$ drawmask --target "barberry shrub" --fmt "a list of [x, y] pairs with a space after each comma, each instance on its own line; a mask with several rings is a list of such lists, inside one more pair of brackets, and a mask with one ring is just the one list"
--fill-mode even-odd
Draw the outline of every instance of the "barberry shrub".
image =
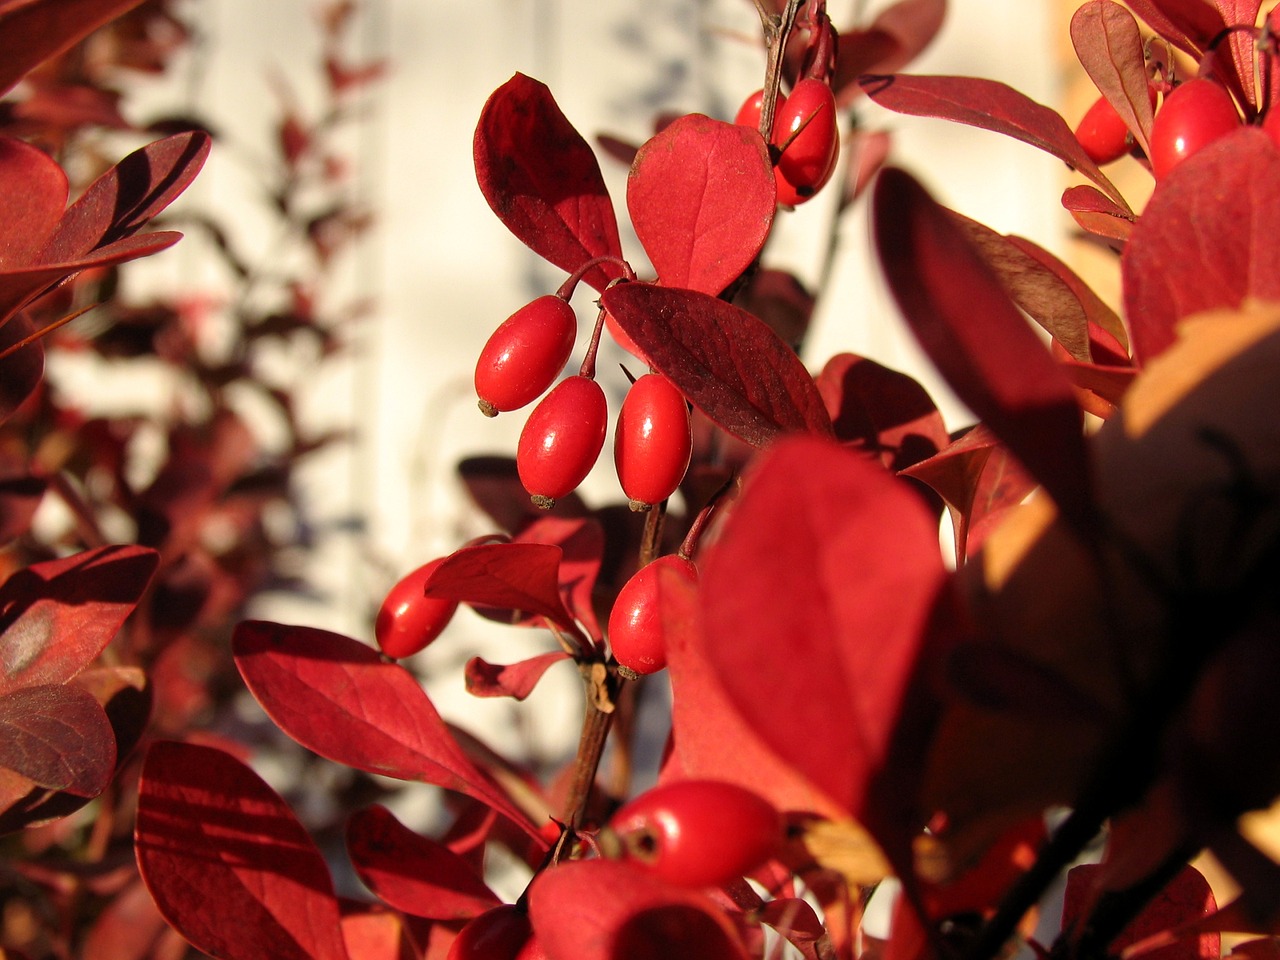
[[[464, 464], [460, 472], [497, 529], [440, 559], [420, 593], [547, 636], [547, 652], [515, 664], [468, 663], [470, 693], [523, 699], [548, 671], [573, 662], [584, 683], [582, 743], [559, 776], [544, 782], [445, 722], [413, 672], [367, 642], [316, 628], [245, 621], [232, 642], [240, 676], [270, 717], [301, 745], [343, 766], [449, 789], [457, 817], [438, 837], [421, 836], [376, 804], [350, 813], [346, 855], [377, 904], [339, 898], [323, 855], [286, 803], [231, 753], [182, 741], [154, 743], [142, 768], [135, 842], [140, 871], [165, 918], [198, 948], [219, 957], [439, 957], [469, 949], [494, 918], [515, 918], [518, 935], [500, 949], [568, 958], [759, 958], [784, 947], [803, 957], [1002, 958], [1021, 937], [1038, 956], [1216, 956], [1223, 930], [1246, 934], [1240, 957], [1274, 956], [1280, 867], [1256, 842], [1256, 819], [1279, 795], [1270, 693], [1280, 675], [1276, 600], [1280, 467], [1274, 415], [1280, 356], [1280, 154], [1268, 133], [1277, 51], [1257, 3], [1088, 0], [1068, 26], [1082, 65], [1124, 125], [1136, 161], [1151, 167], [1160, 115], [1182, 83], [1218, 83], [1240, 121], [1163, 169], [1144, 208], [1136, 211], [1057, 112], [991, 80], [896, 73], [936, 32], [944, 3], [906, 0], [837, 35], [821, 1], [760, 4], [768, 55], [757, 129], [698, 114], [676, 118], [635, 150], [624, 204], [653, 275], [625, 263], [615, 211], [592, 150], [541, 82], [517, 73], [484, 104], [473, 146], [479, 189], [517, 239], [600, 297], [593, 342], [613, 328], [693, 406], [693, 450], [675, 502], [634, 515], [619, 503], [592, 509], [557, 482], [554, 511], [518, 463]], [[1081, 177], [1061, 197], [1081, 231], [1118, 253], [1122, 302], [1109, 305], [1050, 251], [947, 210], [907, 170], [851, 164], [806, 181], [818, 197], [835, 188], [839, 206], [868, 189], [875, 254], [902, 318], [978, 422], [951, 433], [917, 382], [868, 358], [842, 353], [813, 375], [763, 316], [770, 233], [787, 210], [785, 145], [773, 142], [778, 92], [822, 82], [843, 110], [865, 94], [886, 109], [975, 125], [1049, 152]], [[654, 790], [633, 793], [627, 755], [639, 682], [620, 670], [604, 623], [634, 569], [670, 554], [696, 566], [696, 578], [658, 566], [648, 605], [661, 634], [672, 730]], [[1102, 864], [1069, 872], [1063, 922], [1034, 926], [1034, 906], [1087, 846], [1106, 833]], [[884, 944], [860, 935], [864, 894], [891, 874], [901, 887]], [[528, 868], [528, 888], [506, 905], [485, 881], [484, 856], [499, 849]], [[1233, 876], [1240, 892], [1220, 910], [1190, 859], [1207, 848]], [[576, 443], [559, 479], [579, 475], [594, 443]], [[592, 357], [565, 382], [594, 397]], [[946, 557], [938, 542], [944, 512], [954, 536]], [[617, 763], [597, 769], [609, 741]]]

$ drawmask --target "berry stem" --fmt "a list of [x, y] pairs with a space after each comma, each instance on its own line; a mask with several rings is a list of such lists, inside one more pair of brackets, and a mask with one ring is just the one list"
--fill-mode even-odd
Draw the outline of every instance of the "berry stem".
[[622, 278], [633, 280], [637, 278], [627, 261], [617, 257], [606, 255], [593, 258], [584, 263], [567, 278], [557, 290], [555, 295], [566, 301], [570, 300], [578, 283], [591, 269], [605, 263], [613, 264], [622, 267]]
[[614, 716], [614, 703], [618, 682], [614, 674], [597, 661], [578, 665], [584, 684], [586, 707], [572, 776], [565, 802], [562, 820], [568, 831], [576, 833], [583, 824], [593, 785]]
[[770, 143], [776, 109], [776, 102], [781, 82], [783, 62], [788, 37], [799, 11], [806, 0], [789, 0], [782, 14], [769, 14], [762, 5], [758, 6], [764, 34], [764, 43], [768, 54], [763, 91], [760, 124], [759, 130], [766, 143]]

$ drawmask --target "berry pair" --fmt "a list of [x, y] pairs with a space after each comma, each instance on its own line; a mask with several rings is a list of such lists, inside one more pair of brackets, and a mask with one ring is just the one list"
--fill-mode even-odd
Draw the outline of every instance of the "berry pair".
[[[792, 206], [805, 202], [813, 196], [827, 183], [835, 169], [839, 152], [839, 139], [835, 98], [828, 84], [816, 78], [807, 77], [798, 81], [789, 97], [778, 94], [770, 142], [776, 152], [774, 172], [779, 204]], [[763, 104], [763, 91], [757, 91], [743, 103], [735, 119], [736, 124], [759, 128]]]

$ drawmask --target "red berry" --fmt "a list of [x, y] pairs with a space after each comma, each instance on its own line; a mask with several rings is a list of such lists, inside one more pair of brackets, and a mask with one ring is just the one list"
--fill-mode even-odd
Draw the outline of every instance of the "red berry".
[[401, 579], [385, 596], [375, 620], [375, 637], [383, 653], [392, 658], [400, 659], [419, 652], [440, 635], [456, 611], [458, 604], [452, 601], [426, 597], [424, 591], [426, 582], [443, 561], [440, 557], [420, 567]]
[[[763, 104], [764, 92], [763, 89], [756, 91], [745, 100], [740, 107], [735, 117], [734, 124], [750, 127], [758, 131], [760, 127]], [[777, 117], [786, 102], [786, 97], [779, 92], [775, 104], [775, 121], [774, 128], [777, 128]]]
[[603, 391], [594, 380], [578, 375], [563, 380], [534, 408], [519, 438], [517, 450], [517, 470], [522, 483], [537, 506], [549, 510], [555, 500], [573, 491], [589, 473], [602, 449], [607, 430], [607, 405]]
[[534, 934], [526, 910], [520, 906], [507, 904], [496, 907], [474, 918], [463, 927], [451, 945], [446, 960], [545, 960], [545, 955]]
[[693, 562], [676, 554], [670, 554], [658, 558], [635, 573], [621, 589], [611, 610], [608, 629], [610, 647], [622, 670], [636, 676], [654, 673], [666, 666], [666, 641], [658, 589], [659, 576], [663, 570], [673, 570], [691, 585], [697, 584], [697, 572]]
[[474, 382], [481, 410], [488, 416], [521, 408], [541, 396], [562, 371], [572, 351], [577, 329], [576, 316], [571, 306], [563, 299], [554, 295], [545, 295], [534, 300], [517, 311], [498, 327], [482, 349], [476, 368]]
[[671, 885], [686, 887], [718, 886], [739, 878], [762, 864], [777, 852], [782, 836], [781, 818], [770, 804], [750, 790], [729, 783], [705, 780], [686, 780], [660, 785], [638, 796], [619, 809], [609, 824], [610, 840], [602, 839], [606, 848], [615, 840], [618, 853], [625, 859], [636, 863]]
[[[1075, 135], [1088, 156], [1097, 164], [1108, 164], [1128, 154], [1132, 146], [1128, 127], [1110, 102], [1104, 97], [1099, 97], [1086, 112], [1076, 129]], [[1156, 90], [1148, 85], [1148, 95], [1153, 109], [1156, 103]]]
[[615, 435], [614, 455], [618, 478], [633, 510], [642, 511], [666, 499], [676, 490], [688, 467], [692, 449], [691, 419], [685, 398], [675, 386], [661, 374], [651, 373], [641, 377], [632, 384], [620, 410]]
[[1160, 179], [1184, 159], [1240, 126], [1241, 121], [1231, 97], [1221, 85], [1208, 78], [1196, 78], [1184, 82], [1169, 93], [1155, 116], [1150, 138], [1152, 168], [1156, 178]]
[[[829, 85], [819, 80], [807, 77], [798, 82], [783, 107], [777, 111], [773, 132], [774, 141], [780, 151], [775, 171], [779, 181], [779, 202], [788, 202], [793, 192], [798, 203], [812, 196], [827, 182], [835, 168], [839, 149], [836, 102]], [[792, 189], [784, 190], [784, 182]]]
[[1264, 132], [1268, 135], [1278, 148], [1280, 148], [1280, 107], [1273, 105], [1263, 118], [1261, 126]]

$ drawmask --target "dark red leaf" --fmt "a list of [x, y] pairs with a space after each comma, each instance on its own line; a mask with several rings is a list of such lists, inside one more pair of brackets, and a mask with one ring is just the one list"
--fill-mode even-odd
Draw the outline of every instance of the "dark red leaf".
[[1188, 316], [1215, 307], [1237, 307], [1247, 299], [1280, 301], [1280, 273], [1273, 268], [1280, 259], [1280, 153], [1263, 131], [1249, 127], [1227, 135], [1183, 161], [1158, 184], [1125, 249], [1122, 264], [1125, 310], [1132, 334], [1135, 359], [1145, 364], [1173, 342], [1175, 324]]
[[536, 937], [550, 960], [712, 960], [746, 960], [747, 955], [724, 911], [702, 893], [670, 887], [623, 863], [605, 860], [570, 861], [537, 874], [529, 889], [530, 915]]
[[[1216, 911], [1216, 901], [1207, 880], [1194, 866], [1186, 865], [1142, 910], [1107, 947], [1117, 956], [1126, 948], [1155, 935], [1202, 919]], [[1062, 911], [1062, 929], [1064, 933], [1081, 932], [1105, 884], [1107, 869], [1103, 864], [1083, 864], [1071, 868], [1068, 873]], [[1219, 933], [1207, 932], [1140, 954], [1147, 960], [1217, 960], [1221, 955]]]
[[45, 60], [66, 49], [99, 27], [139, 4], [143, 0], [30, 0], [26, 2], [7, 3], [0, 13], [0, 94], [7, 92], [28, 72]]
[[[65, 211], [69, 188], [66, 173], [48, 154], [20, 140], [4, 137], [0, 141], [0, 221], [5, 224], [5, 245], [0, 251], [0, 270], [7, 271], [28, 265], [52, 233]], [[0, 14], [0, 49], [9, 38], [3, 34], [4, 14]], [[4, 58], [0, 58], [0, 78], [8, 65]]]
[[594, 610], [593, 595], [603, 557], [605, 543], [604, 530], [599, 520], [593, 517], [570, 518], [555, 516], [545, 516], [536, 520], [513, 538], [515, 542], [554, 544], [562, 550], [558, 571], [560, 590], [566, 601], [566, 606], [594, 639], [601, 639], [602, 633]]
[[569, 630], [576, 629], [572, 617], [564, 607], [559, 590], [559, 565], [564, 552], [553, 544], [504, 542], [464, 547], [445, 558], [426, 582], [426, 596], [539, 615]]
[[488, 663], [478, 656], [468, 661], [465, 670], [466, 690], [473, 695], [480, 697], [511, 697], [518, 701], [526, 698], [532, 691], [547, 669], [555, 663], [569, 658], [569, 654], [563, 651], [555, 651], [509, 665], [496, 665]]
[[842, 104], [849, 99], [846, 89], [853, 85], [860, 75], [868, 72], [891, 73], [900, 69], [921, 53], [932, 41], [945, 20], [946, 0], [899, 0], [881, 11], [867, 28], [841, 32], [838, 41], [837, 71], [831, 83]]
[[[6, 420], [38, 387], [43, 377], [44, 367], [44, 350], [41, 342], [37, 340], [0, 359], [0, 422]], [[5, 308], [0, 303], [0, 352], [20, 342], [35, 331], [26, 314], [20, 314], [3, 323]]]
[[1132, 231], [1136, 217], [1091, 185], [1081, 184], [1067, 189], [1062, 195], [1061, 203], [1083, 230], [1096, 236], [1126, 242]]
[[1063, 363], [1065, 373], [1074, 385], [1092, 392], [1112, 405], [1118, 404], [1128, 389], [1138, 371], [1130, 366], [1121, 367], [1068, 360]]
[[628, 282], [611, 288], [602, 299], [603, 305], [646, 354], [654, 367], [670, 379], [696, 407], [727, 431], [756, 446], [763, 446], [785, 432], [808, 432], [830, 436], [832, 427], [821, 398], [801, 360], [761, 320], [708, 294]]
[[970, 519], [974, 511], [979, 483], [989, 458], [998, 445], [998, 441], [985, 426], [979, 424], [935, 455], [906, 469], [904, 473], [926, 484], [943, 498], [951, 515], [955, 540], [957, 565], [962, 564], [968, 552], [967, 548]]
[[1037, 147], [1057, 157], [1095, 183], [1125, 211], [1129, 209], [1122, 195], [1084, 151], [1068, 124], [1060, 115], [1005, 84], [987, 79], [951, 76], [915, 76], [899, 74], [891, 76], [864, 76], [859, 83], [876, 103], [893, 111], [910, 115], [942, 118], [998, 132]]
[[335, 633], [306, 627], [291, 627], [257, 620], [239, 623], [232, 638], [236, 664], [246, 684], [273, 721], [292, 738], [321, 756], [365, 771], [406, 780], [427, 782], [463, 793], [493, 807], [532, 836], [541, 839], [538, 830], [464, 754], [414, 676], [398, 664], [384, 661], [373, 648]]
[[[545, 512], [534, 506], [520, 481], [514, 457], [490, 456], [477, 456], [460, 460], [456, 468], [460, 479], [470, 497], [481, 510], [492, 519], [499, 530], [515, 533], [537, 518], [544, 517]], [[572, 516], [586, 513], [586, 507], [576, 493], [557, 499], [555, 510], [556, 514]]]
[[75, 203], [69, 207], [51, 238], [38, 255], [41, 263], [73, 262], [83, 259], [93, 251], [104, 253], [106, 248], [135, 233], [181, 194], [199, 172], [209, 153], [212, 138], [202, 131], [189, 131], [151, 143], [128, 155], [91, 184]]
[[1210, 41], [1222, 31], [1225, 25], [1220, 14], [1205, 0], [1131, 0], [1127, 5], [1145, 22], [1157, 32], [1178, 47], [1198, 59]]
[[221, 750], [197, 745], [163, 741], [150, 746], [140, 779], [135, 834], [135, 849], [142, 878], [167, 921], [200, 950], [227, 960], [256, 960], [268, 956], [282, 960], [347, 960], [331, 878], [321, 853], [283, 800], [247, 766]]
[[720, 535], [701, 562], [700, 598], [708, 657], [730, 697], [759, 738], [874, 834], [887, 850], [900, 851], [905, 836], [895, 831], [911, 804], [888, 782], [909, 775], [892, 752], [898, 737], [918, 733], [928, 717], [907, 707], [919, 658], [929, 639], [929, 620], [945, 579], [935, 519], [918, 495], [884, 469], [826, 440], [788, 437], [761, 455]]
[[1065, 516], [1084, 525], [1091, 511], [1090, 473], [1081, 414], [1069, 381], [950, 215], [907, 173], [887, 168], [876, 182], [873, 204], [873, 227], [876, 245], [891, 291], [922, 347], [962, 400], [977, 414], [1046, 488]]
[[664, 286], [690, 289], [717, 295], [755, 259], [770, 231], [776, 206], [776, 187], [766, 144], [756, 130], [696, 114], [679, 118], [641, 147], [630, 172], [627, 190], [627, 204], [636, 233]]
[[[548, 261], [570, 272], [597, 256], [622, 256], [615, 214], [596, 159], [586, 141], [568, 121], [545, 85], [518, 72], [491, 95], [484, 107], [474, 136], [473, 151], [478, 183], [491, 208], [515, 236]], [[622, 272], [618, 266], [606, 265], [587, 272], [585, 279], [599, 290]]]
[[45, 562], [15, 572], [0, 588], [0, 665], [0, 695], [27, 686], [64, 683], [85, 668], [112, 639], [145, 591], [159, 559], [154, 551], [138, 546], [109, 546], [57, 560]]
[[[1233, 83], [1233, 89], [1244, 94], [1245, 102], [1251, 107], [1256, 106], [1256, 95], [1254, 85], [1254, 62], [1256, 39], [1251, 31], [1235, 30], [1225, 37], [1232, 55], [1232, 81], [1246, 81]], [[1226, 25], [1242, 25], [1251, 27], [1257, 23], [1257, 17], [1262, 5], [1262, 0], [1212, 0]]]
[[40, 787], [68, 792], [79, 797], [95, 797], [105, 789], [115, 769], [116, 745], [111, 726], [97, 700], [88, 692], [72, 683], [23, 687], [0, 696], [0, 765]]
[[470, 919], [501, 902], [468, 861], [441, 844], [424, 837], [405, 827], [383, 806], [374, 806], [352, 814], [347, 823], [346, 842], [348, 853], [360, 879], [372, 892], [390, 906], [416, 916], [437, 920], [454, 921]]
[[[47, 488], [47, 482], [44, 478], [32, 476], [16, 476], [0, 480], [0, 543], [6, 542], [26, 532]], [[0, 376], [3, 376], [3, 364], [0, 362]]]
[[1071, 20], [1070, 33], [1077, 57], [1099, 91], [1116, 110], [1127, 126], [1144, 154], [1150, 155], [1149, 136], [1154, 113], [1148, 92], [1148, 71], [1145, 61], [1142, 38], [1137, 22], [1129, 11], [1111, 0], [1091, 0], [1077, 9]]
[[815, 381], [830, 413], [836, 438], [878, 458], [883, 465], [896, 472], [935, 454], [950, 441], [941, 415], [929, 394], [911, 377], [854, 354], [844, 353], [831, 358]]

